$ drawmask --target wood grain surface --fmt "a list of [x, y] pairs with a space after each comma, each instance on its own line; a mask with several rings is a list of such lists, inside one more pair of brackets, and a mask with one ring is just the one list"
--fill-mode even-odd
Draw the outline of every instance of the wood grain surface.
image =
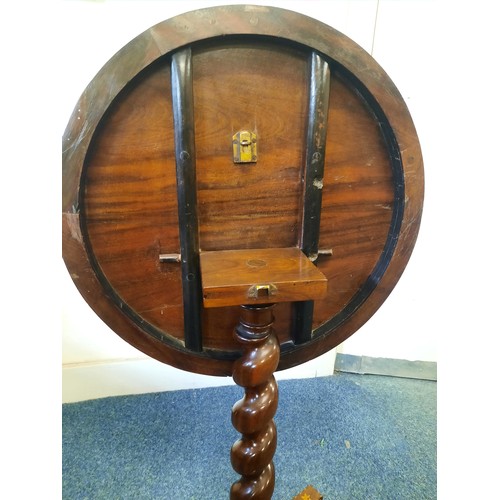
[[309, 259], [297, 248], [285, 248], [229, 250], [201, 252], [201, 263], [203, 302], [205, 307], [220, 307], [245, 304], [290, 302], [312, 300], [323, 297], [326, 293], [327, 279]]
[[[159, 254], [180, 253], [170, 59], [177, 46], [192, 43], [193, 87], [195, 122], [197, 208], [200, 252], [300, 247], [308, 103], [309, 59], [311, 48], [319, 48], [330, 65], [330, 94], [327, 122], [324, 176], [317, 188], [322, 190], [319, 248], [328, 250], [314, 262], [327, 280], [327, 295], [315, 299], [312, 341], [297, 347], [291, 340], [291, 303], [275, 305], [275, 327], [282, 349], [280, 369], [307, 361], [340, 343], [371, 317], [392, 290], [403, 270], [416, 240], [423, 202], [423, 167], [417, 136], [402, 97], [382, 69], [354, 43], [334, 30], [302, 16], [278, 9], [259, 10], [259, 25], [249, 25], [243, 18], [243, 7], [206, 9], [196, 16], [187, 14], [153, 27], [122, 50], [92, 82], [75, 109], [63, 139], [63, 254], [69, 270], [82, 294], [101, 318], [126, 340], [157, 359], [195, 372], [227, 375], [239, 348], [231, 333], [238, 321], [238, 308], [228, 304], [218, 309], [202, 308], [203, 353], [185, 350], [181, 270], [177, 262], [160, 262]], [[232, 156], [232, 135], [239, 130], [249, 130], [257, 134], [258, 162], [235, 165]], [[127, 60], [127, 67], [114, 71], [121, 60]], [[179, 28], [183, 21], [189, 28], [183, 32]]]

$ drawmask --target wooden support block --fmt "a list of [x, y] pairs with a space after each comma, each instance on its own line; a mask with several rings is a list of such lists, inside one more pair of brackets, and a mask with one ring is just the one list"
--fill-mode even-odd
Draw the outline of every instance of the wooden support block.
[[323, 495], [322, 495], [315, 489], [310, 485], [303, 490], [303, 491], [293, 498], [293, 500], [323, 500]]
[[211, 252], [202, 252], [200, 258], [203, 294], [203, 303], [205, 307], [220, 307], [246, 304], [287, 302], [313, 300], [325, 297], [327, 290], [327, 279], [323, 274], [303, 253], [299, 248], [281, 248], [215, 251]]

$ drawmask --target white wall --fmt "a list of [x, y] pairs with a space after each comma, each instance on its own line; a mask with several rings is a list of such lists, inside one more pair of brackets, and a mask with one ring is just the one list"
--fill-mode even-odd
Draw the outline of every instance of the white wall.
[[[202, 376], [183, 372], [150, 359], [115, 335], [83, 302], [61, 263], [63, 298], [63, 401], [67, 402], [110, 395], [155, 391], [233, 383], [230, 379]], [[318, 19], [343, 32], [372, 54], [389, 73], [404, 96], [415, 119], [425, 153], [430, 117], [428, 111], [428, 92], [425, 56], [431, 49], [432, 40], [422, 42], [415, 19], [424, 20], [434, 8], [424, 3], [402, 2], [404, 6], [376, 0], [317, 1], [255, 2], [292, 9]], [[63, 48], [65, 90], [61, 97], [61, 132], [65, 126], [74, 105], [83, 89], [105, 62], [128, 41], [154, 24], [179, 13], [220, 3], [207, 1], [97, 2], [74, 1], [61, 4], [65, 44]], [[432, 246], [429, 236], [429, 218], [425, 216], [422, 227], [421, 240], [404, 278], [378, 314], [355, 335], [338, 348], [339, 352], [362, 355], [432, 361], [437, 360], [436, 343], [436, 330], [429, 328], [427, 315], [416, 315], [424, 300], [427, 284], [424, 276], [426, 247]], [[333, 351], [315, 360], [279, 375], [279, 379], [332, 374], [335, 355]], [[433, 163], [425, 165], [432, 171]], [[414, 321], [408, 322], [407, 317], [414, 317]]]

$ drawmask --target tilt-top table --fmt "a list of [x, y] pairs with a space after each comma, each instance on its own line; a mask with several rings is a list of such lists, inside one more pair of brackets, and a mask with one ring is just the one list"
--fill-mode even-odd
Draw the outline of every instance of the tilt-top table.
[[393, 289], [405, 267], [415, 243], [423, 207], [423, 164], [417, 135], [403, 99], [388, 76], [364, 50], [333, 28], [294, 12], [273, 8], [240, 5], [205, 9], [177, 16], [150, 28], [121, 49], [94, 78], [78, 101], [63, 137], [63, 257], [76, 286], [93, 310], [122, 338], [151, 357], [175, 367], [197, 373], [233, 377], [246, 394], [233, 408], [233, 425], [242, 435], [231, 450], [231, 463], [242, 478], [231, 487], [231, 499], [270, 499], [274, 488], [275, 414], [279, 397], [273, 372], [306, 362], [337, 346], [369, 320]]

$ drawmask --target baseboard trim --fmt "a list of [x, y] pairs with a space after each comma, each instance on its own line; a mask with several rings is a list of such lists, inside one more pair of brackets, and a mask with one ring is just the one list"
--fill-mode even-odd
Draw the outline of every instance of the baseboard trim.
[[402, 359], [380, 358], [337, 353], [335, 363], [335, 371], [362, 374], [366, 374], [392, 376], [406, 378], [411, 378], [437, 381], [437, 363], [426, 361], [411, 361]]
[[[178, 370], [173, 367], [150, 358], [138, 358], [136, 359], [121, 359], [65, 364], [62, 371], [62, 397], [63, 403], [68, 403], [100, 398], [125, 395], [199, 388], [227, 385], [234, 385], [233, 379], [229, 377], [220, 377], [204, 375]], [[308, 378], [332, 375], [335, 357], [335, 349], [315, 359], [292, 368], [275, 373], [277, 380], [300, 378]]]

